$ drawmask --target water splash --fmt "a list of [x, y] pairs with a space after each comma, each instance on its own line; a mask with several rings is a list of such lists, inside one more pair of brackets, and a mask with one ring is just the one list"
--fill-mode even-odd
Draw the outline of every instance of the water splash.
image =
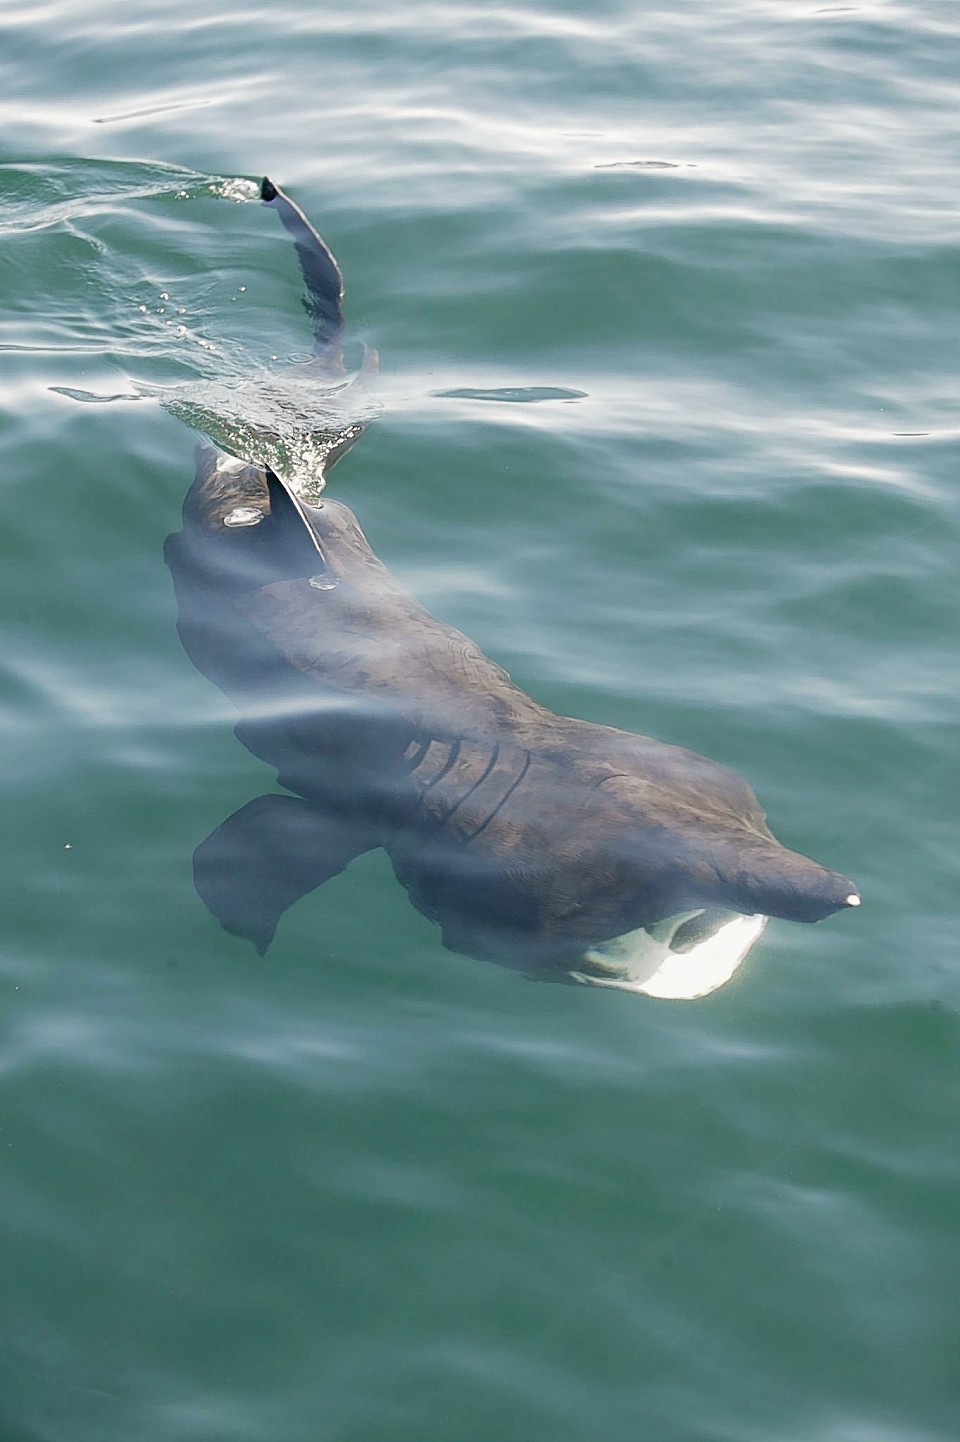
[[260, 188], [258, 182], [240, 177], [233, 177], [219, 180], [209, 185], [209, 192], [216, 197], [238, 203], [246, 203], [260, 199]]
[[[340, 353], [264, 355], [264, 334], [252, 324], [250, 337], [237, 335], [244, 320], [235, 309], [232, 322], [224, 326], [224, 301], [246, 298], [247, 284], [233, 284], [228, 298], [215, 278], [201, 277], [151, 290], [120, 287], [104, 297], [104, 310], [117, 318], [111, 327], [122, 339], [123, 388], [113, 380], [97, 390], [67, 385], [50, 387], [58, 394], [86, 404], [153, 400], [239, 461], [270, 469], [306, 502], [316, 502], [325, 487], [327, 470], [383, 408], [367, 394], [367, 383], [377, 369], [377, 352], [368, 349], [355, 375], [345, 370]], [[260, 203], [260, 185], [248, 177], [203, 175], [169, 167], [132, 185], [124, 173], [116, 183], [125, 193], [168, 196], [186, 200]]]
[[367, 424], [380, 414], [381, 406], [365, 393], [360, 376], [332, 384], [329, 372], [315, 362], [303, 366], [261, 369], [239, 378], [199, 380], [172, 392], [168, 388], [160, 393], [161, 404], [181, 421], [204, 434], [230, 455], [251, 464], [268, 468], [286, 483], [306, 502], [315, 504], [326, 486], [326, 468], [352, 445]]

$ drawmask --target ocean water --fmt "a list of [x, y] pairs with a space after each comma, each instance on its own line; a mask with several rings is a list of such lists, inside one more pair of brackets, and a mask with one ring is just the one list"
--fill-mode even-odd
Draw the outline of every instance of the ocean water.
[[[954, 1442], [960, 1428], [957, 813], [960, 403], [957, 376], [960, 13], [944, 0], [876, 0], [850, 5], [692, 0], [679, 4], [278, 3], [260, 10], [144, 0], [125, 8], [57, 2], [0, 11], [0, 422], [3, 427], [0, 708], [4, 922], [0, 947], [0, 1442]], [[233, 738], [231, 708], [182, 653], [162, 547], [193, 475], [194, 435], [155, 399], [200, 380], [236, 381], [310, 350], [293, 255], [273, 216], [243, 198], [265, 170], [300, 202], [341, 260], [354, 343], [381, 351], [380, 417], [331, 479], [381, 557], [437, 615], [463, 629], [545, 705], [690, 746], [745, 773], [783, 841], [856, 878], [863, 907], [813, 927], [773, 923], [732, 984], [698, 1003], [529, 984], [511, 971], [447, 953], [375, 854], [288, 912], [266, 960], [215, 925], [191, 887], [192, 847], [275, 777]]]

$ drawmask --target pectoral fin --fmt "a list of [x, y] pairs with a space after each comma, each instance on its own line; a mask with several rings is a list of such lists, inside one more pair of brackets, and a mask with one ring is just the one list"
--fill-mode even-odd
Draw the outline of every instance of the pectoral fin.
[[262, 956], [273, 939], [280, 917], [293, 903], [344, 869], [355, 857], [380, 845], [379, 835], [370, 828], [321, 811], [297, 797], [276, 794], [259, 797], [233, 814], [197, 848], [194, 854], [194, 882], [201, 900], [228, 931], [252, 941]]

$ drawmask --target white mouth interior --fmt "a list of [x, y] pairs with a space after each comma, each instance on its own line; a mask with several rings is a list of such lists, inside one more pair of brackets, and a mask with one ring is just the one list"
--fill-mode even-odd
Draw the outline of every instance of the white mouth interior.
[[[583, 960], [594, 970], [570, 972], [572, 979], [585, 984], [612, 987], [667, 999], [696, 999], [715, 991], [732, 977], [763, 930], [768, 917], [727, 912], [708, 914], [702, 910], [693, 910], [666, 919], [647, 929], [639, 928], [586, 950]], [[703, 934], [691, 944], [678, 934], [686, 923], [703, 916]], [[674, 939], [682, 949], [673, 950]]]

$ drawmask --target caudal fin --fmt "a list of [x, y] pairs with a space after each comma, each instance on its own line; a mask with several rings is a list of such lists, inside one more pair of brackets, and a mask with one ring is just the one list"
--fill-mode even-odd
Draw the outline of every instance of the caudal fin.
[[344, 292], [343, 277], [337, 262], [329, 248], [296, 204], [265, 176], [261, 183], [261, 200], [276, 210], [284, 226], [294, 241], [308, 295], [304, 303], [313, 323], [315, 341], [314, 354], [334, 353], [339, 363], [339, 344], [344, 325], [342, 305]]

